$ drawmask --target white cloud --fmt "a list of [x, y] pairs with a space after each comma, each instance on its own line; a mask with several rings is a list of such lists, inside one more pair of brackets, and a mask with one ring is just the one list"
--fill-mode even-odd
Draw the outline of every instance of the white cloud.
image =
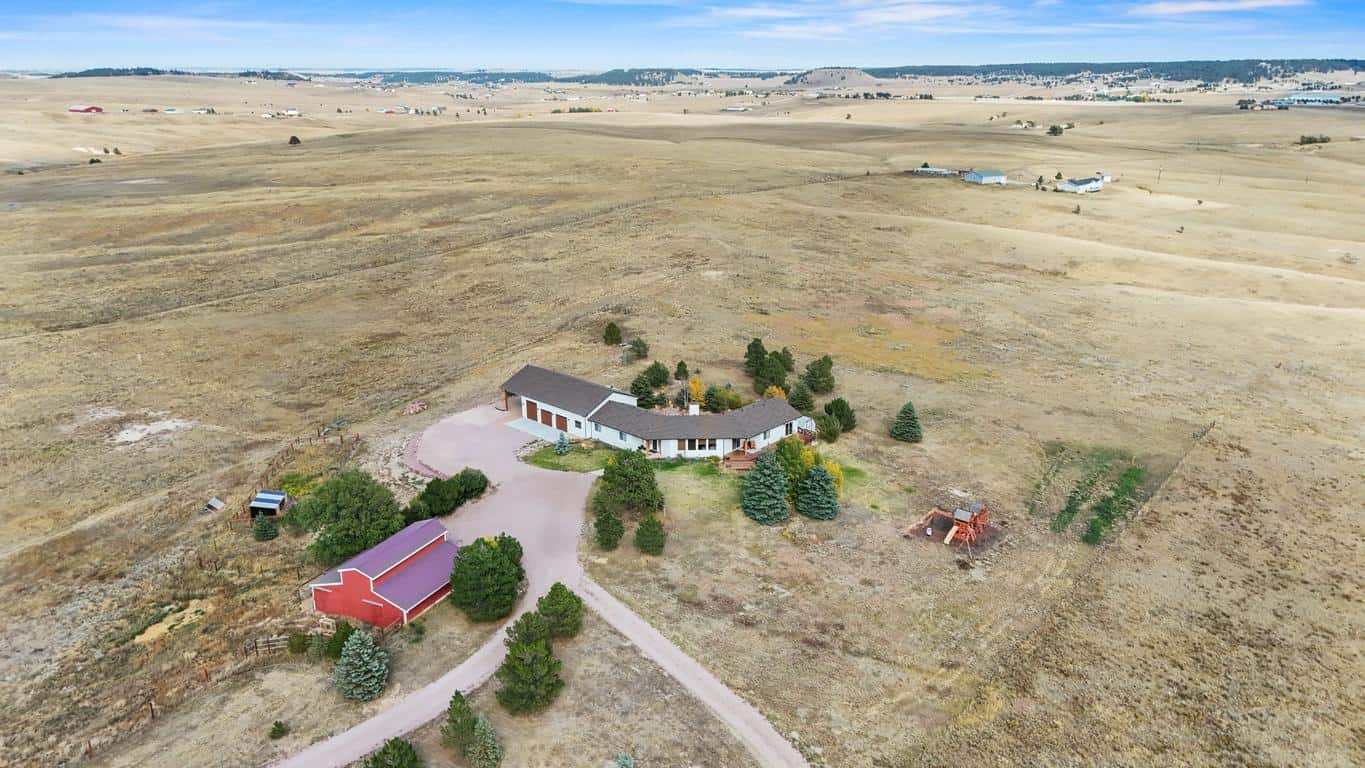
[[1196, 14], [1237, 12], [1308, 5], [1312, 0], [1169, 0], [1134, 6], [1131, 10], [1134, 14], [1165, 16]]

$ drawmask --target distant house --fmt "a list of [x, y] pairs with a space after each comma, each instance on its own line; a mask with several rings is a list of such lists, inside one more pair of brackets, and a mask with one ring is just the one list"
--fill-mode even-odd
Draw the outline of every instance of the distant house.
[[957, 171], [950, 169], [920, 166], [911, 170], [912, 175], [935, 177], [953, 177], [959, 175]]
[[447, 529], [437, 520], [429, 519], [413, 523], [374, 547], [355, 556], [309, 583], [314, 610], [324, 613], [352, 618], [378, 627], [387, 627], [412, 621], [448, 594], [457, 546], [448, 540]]
[[1066, 192], [1080, 194], [1098, 192], [1103, 189], [1105, 181], [1104, 177], [1086, 177], [1088, 178], [1070, 179], [1056, 184], [1056, 190], [1060, 192]]
[[102, 107], [91, 105], [74, 105], [68, 108], [68, 112], [75, 113], [100, 113], [104, 112]]
[[970, 170], [961, 177], [969, 183], [984, 185], [992, 184], [1005, 185], [1007, 182], [1007, 177], [1004, 172], [996, 170]]
[[814, 422], [781, 398], [763, 399], [726, 413], [700, 413], [698, 405], [692, 404], [687, 414], [667, 414], [638, 407], [635, 396], [610, 387], [528, 364], [503, 384], [504, 402], [510, 409], [512, 396], [522, 417], [510, 425], [544, 439], [555, 439], [560, 432], [573, 437], [594, 439], [617, 448], [644, 451], [650, 458], [691, 458], [722, 457], [735, 452], [753, 454], [787, 436], [802, 433], [813, 434]]

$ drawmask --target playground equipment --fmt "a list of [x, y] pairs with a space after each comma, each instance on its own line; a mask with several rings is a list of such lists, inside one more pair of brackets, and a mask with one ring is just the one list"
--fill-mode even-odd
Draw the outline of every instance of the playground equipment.
[[989, 526], [989, 510], [982, 502], [972, 502], [967, 509], [957, 508], [951, 514], [936, 506], [926, 513], [918, 523], [903, 531], [907, 536], [922, 531], [924, 536], [933, 538], [936, 534], [936, 529], [949, 528], [943, 536], [943, 544], [948, 545], [954, 542], [966, 543], [969, 547], [980, 544], [987, 534]]

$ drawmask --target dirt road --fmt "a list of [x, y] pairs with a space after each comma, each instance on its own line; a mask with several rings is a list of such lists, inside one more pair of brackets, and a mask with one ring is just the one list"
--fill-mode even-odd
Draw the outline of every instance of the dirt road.
[[[584, 520], [585, 502], [593, 480], [592, 474], [543, 470], [517, 460], [515, 451], [531, 438], [505, 425], [510, 416], [486, 405], [447, 418], [427, 430], [410, 461], [414, 468], [452, 474], [469, 465], [482, 469], [494, 485], [494, 491], [445, 521], [455, 540], [463, 542], [506, 531], [522, 542], [529, 588], [509, 621], [535, 606], [535, 600], [559, 580], [576, 590], [586, 603], [726, 723], [762, 765], [777, 768], [807, 765], [804, 759], [762, 715], [636, 614], [584, 574], [577, 558], [577, 545]], [[379, 747], [388, 738], [407, 734], [442, 714], [454, 690], [468, 692], [482, 685], [496, 671], [506, 653], [501, 630], [465, 661], [429, 685], [400, 700], [375, 717], [275, 764], [279, 768], [320, 768], [347, 765]]]

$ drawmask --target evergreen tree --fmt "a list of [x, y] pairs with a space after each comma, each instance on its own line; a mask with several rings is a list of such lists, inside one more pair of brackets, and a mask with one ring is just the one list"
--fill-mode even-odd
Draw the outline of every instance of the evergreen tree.
[[768, 358], [768, 353], [761, 339], [754, 337], [749, 344], [746, 351], [744, 369], [751, 376], [756, 376], [762, 363]]
[[642, 337], [637, 337], [630, 342], [629, 347], [630, 358], [637, 360], [645, 358], [648, 354], [649, 346]]
[[824, 466], [818, 464], [811, 468], [801, 483], [795, 505], [797, 512], [812, 519], [823, 520], [833, 519], [838, 514], [840, 507], [834, 480]]
[[630, 386], [630, 393], [637, 398], [637, 405], [642, 408], [653, 408], [655, 403], [653, 391], [653, 387], [646, 375], [642, 373], [633, 380]]
[[309, 643], [306, 651], [306, 655], [309, 660], [314, 662], [319, 661], [327, 655], [328, 638], [319, 632], [318, 634], [310, 635]]
[[825, 404], [824, 409], [825, 413], [832, 415], [839, 420], [841, 427], [841, 431], [846, 432], [853, 430], [856, 426], [856, 416], [854, 411], [849, 404], [844, 398], [837, 398]]
[[652, 463], [641, 452], [621, 450], [614, 453], [605, 466], [596, 495], [600, 505], [612, 512], [631, 512], [648, 513], [662, 510], [664, 503], [663, 495], [657, 484]]
[[547, 624], [551, 638], [564, 638], [576, 636], [581, 629], [583, 606], [583, 600], [560, 582], [556, 582], [547, 593], [537, 601], [537, 612], [543, 616]]
[[537, 710], [549, 705], [558, 695], [563, 686], [563, 681], [560, 676], [561, 663], [554, 655], [546, 641], [515, 645], [509, 648], [503, 663], [494, 676], [503, 684], [496, 692], [496, 698], [509, 712], [518, 713]]
[[624, 526], [619, 516], [608, 510], [602, 509], [597, 512], [594, 521], [595, 536], [599, 546], [606, 550], [615, 550], [624, 534]]
[[906, 442], [917, 443], [922, 441], [922, 429], [916, 411], [912, 402], [907, 402], [900, 410], [890, 430], [890, 434], [894, 439]]
[[476, 498], [483, 494], [487, 488], [489, 483], [488, 479], [482, 471], [476, 468], [467, 467], [459, 472], [453, 479], [457, 484], [460, 504]]
[[829, 355], [825, 355], [820, 358], [808, 363], [802, 378], [813, 393], [828, 393], [834, 389], [835, 383], [833, 372], [833, 361]]
[[473, 768], [497, 768], [501, 765], [504, 755], [504, 749], [496, 733], [490, 723], [483, 716], [477, 716], [475, 721], [473, 743], [467, 754]]
[[752, 471], [744, 478], [742, 497], [742, 508], [746, 516], [763, 525], [774, 525], [788, 518], [787, 480], [783, 470], [771, 453], [765, 453], [759, 458]]
[[423, 768], [424, 762], [411, 743], [401, 738], [390, 738], [379, 749], [367, 756], [361, 764], [361, 768]]
[[328, 640], [325, 652], [326, 657], [334, 660], [339, 659], [347, 641], [357, 630], [347, 621], [343, 619], [337, 621], [334, 633]]
[[372, 637], [366, 632], [355, 632], [346, 641], [334, 671], [334, 684], [344, 698], [361, 701], [371, 701], [379, 697], [387, 683], [389, 672], [388, 655], [385, 650], [376, 646]]
[[476, 621], [489, 621], [503, 618], [511, 612], [516, 602], [518, 586], [523, 574], [522, 566], [499, 547], [487, 539], [478, 539], [459, 549], [452, 572], [450, 599], [455, 606], [463, 610], [470, 619]]
[[641, 551], [647, 554], [656, 556], [662, 554], [666, 539], [666, 531], [655, 515], [650, 514], [645, 516], [637, 527], [635, 538], [636, 547]]
[[656, 360], [652, 362], [650, 366], [645, 369], [644, 374], [652, 388], [659, 388], [665, 386], [669, 381], [669, 373], [667, 369], [663, 364]]
[[842, 432], [842, 425], [836, 416], [826, 413], [821, 413], [815, 416], [816, 430], [818, 437], [822, 440], [832, 443], [836, 441]]
[[706, 388], [702, 405], [704, 410], [713, 413], [719, 413], [724, 412], [725, 406], [722, 400], [720, 387], [712, 385]]
[[566, 433], [561, 432], [556, 442], [554, 449], [554, 453], [559, 456], [564, 456], [571, 452], [571, 446], [568, 440]]
[[275, 539], [278, 535], [278, 529], [276, 524], [271, 516], [263, 515], [257, 515], [253, 523], [253, 536], [255, 540], [263, 542]]
[[771, 353], [759, 366], [758, 371], [754, 377], [754, 387], [756, 392], [761, 393], [771, 386], [785, 388], [786, 380], [786, 371], [777, 353]]
[[613, 322], [608, 322], [605, 327], [603, 335], [603, 343], [614, 346], [620, 344], [622, 339], [621, 329]]
[[681, 382], [686, 382], [689, 378], [689, 370], [687, 364], [683, 361], [679, 360], [676, 365], [674, 372], [674, 379]]
[[504, 532], [494, 538], [493, 545], [511, 561], [515, 564], [518, 583], [525, 575], [523, 564], [523, 547], [517, 539]]
[[790, 405], [802, 414], [811, 412], [815, 407], [814, 399], [809, 387], [802, 381], [799, 380], [790, 390], [787, 398]]
[[529, 611], [524, 613], [508, 628], [504, 642], [508, 648], [519, 643], [532, 643], [542, 641], [549, 642], [551, 637], [549, 624], [538, 611]]
[[457, 690], [452, 696], [448, 705], [445, 720], [441, 727], [442, 740], [445, 745], [461, 755], [465, 755], [473, 743], [476, 715], [462, 693]]
[[795, 371], [795, 360], [794, 355], [789, 348], [785, 346], [777, 353], [786, 371], [790, 373]]

